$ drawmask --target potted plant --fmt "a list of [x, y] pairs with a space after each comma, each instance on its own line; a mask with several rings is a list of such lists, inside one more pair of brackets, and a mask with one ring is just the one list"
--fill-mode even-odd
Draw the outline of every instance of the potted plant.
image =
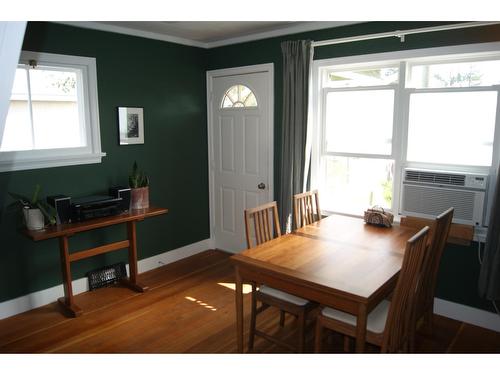
[[44, 228], [45, 224], [45, 217], [52, 226], [56, 223], [55, 214], [52, 208], [43, 201], [39, 196], [40, 190], [41, 190], [40, 185], [36, 184], [35, 190], [31, 199], [28, 198], [20, 194], [9, 192], [9, 194], [15, 201], [12, 205], [21, 207], [23, 213], [24, 221], [28, 230], [39, 230]]
[[144, 209], [149, 207], [149, 178], [145, 175], [143, 171], [139, 171], [138, 167], [137, 162], [134, 162], [131, 175], [129, 177], [129, 185], [131, 189], [131, 209]]

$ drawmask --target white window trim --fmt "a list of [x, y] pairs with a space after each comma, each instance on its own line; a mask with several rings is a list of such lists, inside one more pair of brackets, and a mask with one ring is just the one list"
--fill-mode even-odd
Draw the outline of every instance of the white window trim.
[[[322, 81], [325, 68], [334, 66], [333, 70], [353, 69], [365, 67], [372, 67], [386, 64], [390, 65], [399, 60], [412, 59], [411, 63], [426, 63], [434, 62], [445, 63], [463, 53], [463, 59], [468, 61], [467, 54], [476, 53], [484, 54], [486, 60], [492, 55], [500, 55], [500, 42], [487, 43], [429, 48], [392, 52], [351, 56], [313, 61], [312, 72], [312, 109], [313, 139], [311, 171], [311, 188], [319, 188], [315, 184], [319, 181], [322, 150], [322, 128], [324, 103], [320, 103], [322, 96]], [[497, 99], [497, 113], [493, 147], [491, 167], [432, 164], [406, 161], [408, 125], [408, 105], [402, 105], [401, 101], [408, 104], [410, 88], [404, 88], [404, 83], [407, 75], [405, 62], [400, 62], [398, 86], [397, 90], [402, 92], [396, 93], [392, 156], [386, 156], [386, 158], [394, 158], [395, 162], [393, 189], [393, 205], [392, 210], [395, 215], [395, 219], [399, 221], [400, 190], [402, 170], [407, 167], [413, 167], [429, 169], [440, 169], [476, 173], [484, 173], [489, 175], [488, 198], [493, 196], [498, 167], [500, 163], [500, 90]], [[491, 208], [491, 197], [487, 202], [485, 217], [489, 218]], [[498, 86], [477, 87], [478, 90], [498, 89]], [[441, 90], [443, 89], [411, 89], [419, 92]], [[362, 157], [379, 157], [376, 155], [358, 155]], [[325, 214], [336, 213], [325, 210]], [[475, 88], [467, 88], [468, 92]], [[456, 88], [452, 91], [456, 91], [460, 88]]]
[[44, 168], [95, 163], [99, 163], [106, 154], [101, 151], [99, 116], [97, 83], [96, 62], [95, 58], [26, 51], [22, 51], [19, 62], [21, 64], [28, 64], [29, 60], [35, 59], [38, 65], [59, 66], [63, 68], [77, 69], [80, 71], [82, 84], [79, 89], [82, 102], [78, 104], [83, 109], [82, 113], [84, 117], [87, 147], [18, 151], [0, 152], [0, 172]]

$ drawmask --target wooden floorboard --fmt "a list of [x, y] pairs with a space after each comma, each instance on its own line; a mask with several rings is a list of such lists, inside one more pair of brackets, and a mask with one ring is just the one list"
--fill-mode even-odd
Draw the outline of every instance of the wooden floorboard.
[[[118, 285], [80, 294], [74, 300], [85, 311], [79, 318], [69, 318], [62, 315], [56, 302], [0, 321], [0, 353], [234, 353], [236, 349], [234, 294], [233, 270], [229, 260], [229, 254], [213, 249], [139, 275], [140, 282], [151, 287], [146, 293], [140, 294]], [[435, 332], [432, 336], [418, 335], [416, 348], [419, 353], [500, 353], [500, 333], [494, 332], [442, 317], [436, 316]], [[288, 315], [284, 328], [279, 327], [277, 310], [270, 308], [258, 316], [258, 326], [263, 330], [293, 343], [296, 337], [296, 320]], [[342, 339], [339, 334], [325, 335], [323, 352], [342, 353]], [[255, 353], [287, 353], [288, 351], [256, 336]], [[313, 352], [313, 325], [307, 331], [307, 352]], [[248, 328], [250, 294], [244, 296], [245, 306], [245, 328]], [[377, 348], [368, 346], [368, 352], [376, 352]]]
[[458, 334], [449, 349], [449, 353], [500, 353], [500, 333], [491, 331], [483, 328], [464, 323], [462, 323]]

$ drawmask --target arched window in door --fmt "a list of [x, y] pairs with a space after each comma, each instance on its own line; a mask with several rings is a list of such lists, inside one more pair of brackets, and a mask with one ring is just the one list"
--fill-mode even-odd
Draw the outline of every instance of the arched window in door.
[[221, 108], [232, 108], [253, 107], [257, 107], [257, 102], [256, 98], [254, 94], [247, 86], [241, 85], [234, 85], [227, 90], [223, 96], [221, 104]]

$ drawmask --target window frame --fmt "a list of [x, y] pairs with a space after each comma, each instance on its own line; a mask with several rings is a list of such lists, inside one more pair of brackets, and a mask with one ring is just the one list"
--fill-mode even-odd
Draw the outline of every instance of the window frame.
[[[487, 194], [491, 197], [493, 193], [496, 179], [497, 170], [500, 160], [500, 85], [445, 88], [414, 88], [406, 87], [408, 68], [412, 65], [459, 62], [467, 61], [500, 59], [500, 42], [477, 44], [430, 48], [373, 54], [351, 56], [313, 61], [312, 74], [312, 90], [311, 113], [312, 133], [311, 146], [312, 150], [311, 175], [311, 188], [317, 188], [322, 174], [321, 161], [325, 151], [322, 137], [324, 136], [326, 89], [332, 89], [323, 86], [326, 72], [330, 71], [350, 69], [385, 67], [395, 63], [399, 63], [399, 77], [395, 94], [394, 109], [394, 118], [391, 156], [383, 155], [332, 153], [338, 156], [344, 156], [389, 159], [394, 159], [394, 170], [392, 210], [397, 220], [400, 207], [401, 181], [403, 170], [408, 167], [463, 172], [488, 174], [490, 180]], [[410, 94], [417, 92], [441, 92], [476, 91], [487, 91], [498, 90], [496, 120], [493, 142], [492, 166], [475, 166], [429, 163], [408, 161], [407, 156]], [[396, 86], [392, 85], [351, 87], [350, 89], [385, 87]], [[491, 201], [488, 201], [485, 214], [487, 218], [491, 209]], [[325, 210], [325, 214], [340, 213]], [[362, 216], [358, 215], [345, 214], [351, 216]]]
[[75, 70], [81, 83], [78, 87], [78, 101], [80, 120], [83, 122], [86, 146], [79, 147], [32, 150], [6, 151], [0, 152], [0, 172], [43, 168], [83, 164], [100, 163], [105, 155], [101, 150], [97, 83], [96, 58], [77, 56], [35, 52], [31, 51], [21, 51], [18, 67], [29, 65], [29, 60], [36, 60], [38, 66], [45, 66], [50, 69]]

